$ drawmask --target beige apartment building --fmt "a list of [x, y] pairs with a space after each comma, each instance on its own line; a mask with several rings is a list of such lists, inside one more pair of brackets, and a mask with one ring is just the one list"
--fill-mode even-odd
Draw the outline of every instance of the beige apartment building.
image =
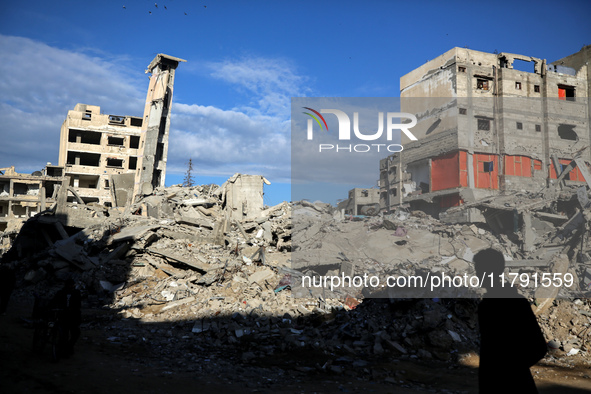
[[[507, 53], [488, 53], [462, 48], [454, 48], [405, 75], [401, 79], [402, 111], [417, 115], [418, 123], [412, 130], [418, 141], [408, 142], [403, 139], [404, 150], [380, 160], [380, 203], [382, 211], [391, 211], [402, 204], [436, 214], [442, 210], [503, 192], [520, 191], [538, 191], [556, 182], [556, 178], [574, 159], [578, 161], [563, 179], [566, 184], [584, 184], [585, 167], [591, 161], [590, 136], [590, 110], [588, 98], [590, 93], [591, 67], [587, 64], [591, 58], [591, 45], [577, 53], [549, 64], [544, 59]], [[520, 62], [522, 67], [514, 68]]]
[[141, 153], [142, 118], [136, 117], [101, 114], [99, 106], [81, 104], [77, 104], [74, 109], [69, 111], [66, 119], [62, 125], [60, 136], [59, 164], [66, 168], [66, 175], [70, 177], [70, 184], [78, 193], [85, 203], [96, 202], [100, 204], [110, 204], [111, 200], [110, 187], [111, 176], [116, 174], [135, 173], [138, 167], [138, 159]]

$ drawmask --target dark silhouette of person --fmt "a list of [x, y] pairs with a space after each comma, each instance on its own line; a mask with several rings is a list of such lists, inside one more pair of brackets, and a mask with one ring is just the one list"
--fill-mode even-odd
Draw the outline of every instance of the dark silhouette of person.
[[16, 280], [14, 271], [9, 263], [4, 263], [0, 265], [0, 315], [6, 314], [8, 303], [13, 290], [15, 286]]
[[474, 257], [475, 269], [479, 278], [486, 274], [483, 285], [487, 291], [478, 308], [478, 318], [480, 339], [479, 393], [518, 393], [523, 394], [538, 393], [530, 368], [544, 356], [547, 350], [546, 341], [536, 319], [529, 302], [523, 297], [508, 283], [503, 283], [500, 276], [504, 271], [505, 261], [502, 253], [494, 249], [488, 249], [478, 252]]
[[62, 326], [64, 330], [63, 334], [65, 355], [73, 354], [74, 346], [80, 335], [81, 313], [81, 293], [75, 286], [75, 281], [72, 279], [67, 279], [63, 288], [56, 293], [51, 303], [51, 307], [61, 309], [62, 311], [61, 316]]

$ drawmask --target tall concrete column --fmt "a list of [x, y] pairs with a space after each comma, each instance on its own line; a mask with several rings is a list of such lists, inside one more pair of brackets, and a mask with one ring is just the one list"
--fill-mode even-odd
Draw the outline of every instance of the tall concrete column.
[[142, 153], [138, 161], [139, 166], [136, 175], [135, 194], [148, 193], [156, 187], [163, 187], [165, 183], [165, 175], [168, 147], [168, 141], [170, 122], [170, 112], [173, 91], [175, 70], [180, 62], [187, 62], [182, 59], [162, 54], [158, 54], [147, 68], [146, 73], [151, 73], [143, 120], [142, 131], [143, 146], [139, 146]]

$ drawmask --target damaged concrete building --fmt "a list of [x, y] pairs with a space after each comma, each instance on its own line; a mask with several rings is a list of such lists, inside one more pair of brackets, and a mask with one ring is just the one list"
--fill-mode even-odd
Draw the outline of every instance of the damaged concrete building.
[[[383, 211], [391, 211], [403, 204], [436, 215], [443, 210], [498, 194], [519, 191], [537, 192], [550, 186], [563, 185], [585, 185], [587, 165], [591, 160], [589, 93], [591, 46], [587, 46], [577, 53], [550, 64], [543, 59], [507, 53], [492, 54], [463, 48], [454, 48], [405, 75], [401, 79], [402, 111], [415, 114], [419, 121], [412, 130], [418, 141], [408, 142], [403, 140], [404, 150], [380, 161], [380, 204]], [[519, 64], [529, 67], [527, 72], [514, 68]]]
[[85, 203], [95, 202], [107, 205], [111, 205], [110, 178], [114, 174], [135, 173], [138, 167], [138, 158], [141, 154], [140, 143], [142, 132], [142, 118], [101, 114], [99, 106], [81, 104], [77, 104], [73, 110], [68, 111], [68, 115], [61, 128], [60, 143], [59, 163], [66, 168], [67, 174], [70, 178], [70, 184], [82, 198]]
[[[175, 70], [179, 63], [185, 60], [158, 53], [145, 72], [151, 74], [143, 118], [138, 117], [101, 114], [99, 106], [82, 104], [77, 104], [74, 109], [69, 111], [61, 129], [60, 140], [59, 165], [66, 168], [66, 176], [70, 176], [70, 185], [85, 203], [95, 202], [104, 205], [110, 206], [115, 198], [112, 188], [113, 179], [130, 187], [137, 193], [141, 191], [150, 191], [153, 187], [164, 186], [170, 122], [170, 116]], [[69, 200], [73, 202], [74, 197], [68, 196]]]
[[247, 175], [237, 173], [228, 179], [219, 189], [216, 193], [224, 202], [224, 206], [228, 214], [229, 219], [241, 221], [259, 216], [264, 208], [264, 195], [263, 190], [264, 184], [268, 185], [272, 184], [264, 177], [259, 175]]
[[50, 205], [55, 202], [57, 189], [56, 185], [60, 185], [64, 179], [63, 174], [63, 168], [58, 166], [53, 166], [49, 164], [41, 171], [37, 171], [32, 174], [21, 174], [16, 172], [14, 167], [0, 168], [0, 232], [10, 230], [10, 224], [13, 220], [17, 225], [44, 210]]
[[339, 211], [341, 211], [348, 215], [373, 215], [379, 212], [380, 194], [380, 190], [371, 188], [367, 189], [361, 188], [354, 188], [349, 191], [347, 199], [338, 203], [337, 207]]
[[25, 221], [52, 206], [57, 200], [57, 193], [61, 184], [65, 180], [63, 167], [54, 166], [49, 163], [42, 171], [36, 171], [31, 174], [21, 174], [16, 172], [14, 167], [0, 168], [0, 255], [10, 248], [12, 238], [17, 235]]

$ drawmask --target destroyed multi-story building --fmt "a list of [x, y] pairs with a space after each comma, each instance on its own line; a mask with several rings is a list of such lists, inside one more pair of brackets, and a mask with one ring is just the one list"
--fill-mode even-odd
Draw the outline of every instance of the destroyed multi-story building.
[[354, 188], [349, 191], [347, 199], [338, 203], [337, 209], [349, 215], [372, 215], [379, 212], [380, 190], [373, 188], [366, 189], [362, 188]]
[[31, 174], [21, 174], [16, 172], [14, 167], [0, 168], [0, 232], [15, 230], [19, 229], [22, 222], [44, 210], [56, 202], [58, 186], [64, 179], [64, 169], [59, 166], [55, 166], [49, 164], [41, 171], [37, 171]]
[[85, 203], [94, 202], [111, 205], [110, 178], [113, 174], [135, 173], [138, 167], [138, 158], [141, 154], [140, 141], [142, 133], [142, 118], [136, 117], [101, 114], [99, 106], [81, 104], [77, 104], [73, 110], [68, 111], [68, 115], [61, 128], [59, 163], [66, 168], [66, 173], [70, 178], [70, 184], [77, 192]]
[[[402, 110], [416, 115], [419, 123], [411, 130], [418, 140], [407, 143], [403, 135], [404, 150], [380, 160], [380, 204], [383, 211], [390, 211], [403, 204], [435, 214], [447, 208], [460, 205], [502, 192], [523, 191], [534, 192], [561, 182], [566, 185], [585, 184], [587, 170], [585, 162], [591, 162], [589, 97], [591, 76], [591, 45], [577, 53], [550, 64], [543, 59], [507, 53], [488, 53], [456, 47], [403, 76], [400, 81]], [[529, 71], [523, 71], [514, 67], [519, 63], [529, 67]]]
[[[143, 118], [137, 117], [101, 114], [99, 106], [82, 104], [77, 104], [74, 109], [69, 111], [61, 129], [60, 140], [59, 165], [65, 167], [65, 175], [70, 177], [70, 185], [85, 203], [94, 202], [110, 206], [115, 198], [112, 185], [113, 177], [123, 182], [136, 193], [164, 186], [168, 146], [171, 107], [175, 70], [179, 63], [185, 60], [158, 53], [145, 72], [151, 74]], [[117, 205], [125, 205], [125, 201]]]

